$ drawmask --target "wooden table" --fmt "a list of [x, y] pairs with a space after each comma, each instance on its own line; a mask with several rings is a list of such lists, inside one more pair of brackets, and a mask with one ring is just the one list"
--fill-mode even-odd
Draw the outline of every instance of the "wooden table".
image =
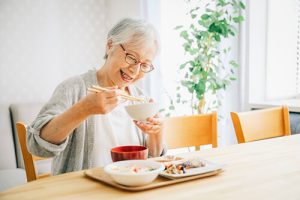
[[198, 199], [249, 199], [253, 200], [260, 199], [278, 199], [282, 200], [295, 199], [300, 199], [300, 134], [298, 135], [288, 136], [260, 141], [244, 144], [233, 145], [228, 147], [212, 149], [184, 154], [186, 156], [200, 156], [205, 159], [226, 164], [224, 172], [219, 175], [164, 187], [140, 192], [131, 192], [119, 190], [92, 180], [85, 177], [83, 171], [65, 174], [35, 181], [0, 193], [0, 200], [8, 199], [11, 200], [37, 199], [41, 200], [52, 199], [95, 199], [99, 200], [114, 199], [126, 199], [130, 200], [137, 199], [165, 199]]

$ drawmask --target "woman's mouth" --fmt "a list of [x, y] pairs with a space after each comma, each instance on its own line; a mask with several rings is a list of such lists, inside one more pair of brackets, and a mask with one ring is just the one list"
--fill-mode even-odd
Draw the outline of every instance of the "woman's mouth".
[[125, 82], [129, 82], [133, 80], [134, 79], [121, 70], [120, 71], [121, 77]]

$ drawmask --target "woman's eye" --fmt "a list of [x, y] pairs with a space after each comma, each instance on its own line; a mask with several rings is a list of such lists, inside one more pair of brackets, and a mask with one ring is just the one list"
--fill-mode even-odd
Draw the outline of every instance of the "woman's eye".
[[137, 64], [137, 59], [133, 56], [128, 54], [126, 57], [127, 61], [131, 63], [132, 64]]

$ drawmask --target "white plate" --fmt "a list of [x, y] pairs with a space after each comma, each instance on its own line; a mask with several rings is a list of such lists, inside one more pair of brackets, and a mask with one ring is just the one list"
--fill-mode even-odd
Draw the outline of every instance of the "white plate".
[[211, 162], [204, 160], [202, 161], [206, 163], [206, 166], [202, 167], [188, 169], [184, 170], [187, 172], [183, 174], [171, 174], [167, 173], [164, 171], [160, 173], [160, 177], [161, 176], [171, 179], [174, 179], [186, 177], [191, 176], [198, 175], [214, 171], [222, 169], [225, 165], [224, 164], [220, 164]]

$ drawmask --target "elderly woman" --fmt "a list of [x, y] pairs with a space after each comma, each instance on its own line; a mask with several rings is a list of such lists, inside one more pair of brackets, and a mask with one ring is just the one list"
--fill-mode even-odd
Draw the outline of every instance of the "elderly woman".
[[[125, 19], [114, 26], [108, 33], [104, 65], [99, 70], [91, 70], [81, 75], [70, 78], [61, 83], [55, 90], [51, 98], [42, 109], [35, 120], [28, 128], [27, 141], [28, 149], [32, 154], [43, 157], [54, 157], [52, 165], [52, 174], [55, 175], [68, 172], [85, 169], [97, 166], [103, 166], [111, 162], [110, 149], [115, 146], [124, 145], [143, 145], [148, 147], [150, 156], [158, 156], [162, 154], [163, 149], [163, 145], [160, 120], [157, 115], [148, 119], [147, 123], [138, 122], [131, 120], [125, 111], [124, 106], [132, 103], [127, 101], [120, 101], [119, 90], [128, 94], [137, 96], [143, 93], [133, 84], [138, 80], [142, 78], [154, 69], [152, 62], [157, 52], [158, 46], [157, 36], [153, 27], [149, 24], [141, 20]], [[98, 86], [109, 88], [110, 90], [97, 93], [87, 93], [88, 88], [93, 85], [100, 85]]]

